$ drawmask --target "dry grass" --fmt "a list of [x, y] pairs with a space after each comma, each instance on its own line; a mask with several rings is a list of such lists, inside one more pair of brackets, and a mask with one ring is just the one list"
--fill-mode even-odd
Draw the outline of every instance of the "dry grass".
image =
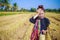
[[[5, 16], [0, 16], [0, 40], [29, 40], [30, 39], [30, 35], [33, 27], [33, 24], [29, 22], [29, 18], [33, 16], [35, 14], [33, 13], [26, 12], [22, 14], [13, 15]], [[50, 27], [49, 25], [50, 30], [49, 28], [50, 34], [48, 34], [47, 39], [48, 40], [50, 40], [50, 36], [54, 35], [52, 36], [55, 36], [52, 38], [56, 38], [55, 37], [59, 40], [60, 40], [60, 34], [59, 36], [60, 32], [60, 27], [59, 29], [60, 25], [60, 21], [58, 20], [60, 20], [59, 16], [60, 18], [60, 14], [57, 14], [53, 13], [53, 15], [51, 11], [51, 13], [47, 12], [46, 15], [47, 19], [48, 17], [51, 22]], [[24, 14], [27, 13], [29, 14]]]

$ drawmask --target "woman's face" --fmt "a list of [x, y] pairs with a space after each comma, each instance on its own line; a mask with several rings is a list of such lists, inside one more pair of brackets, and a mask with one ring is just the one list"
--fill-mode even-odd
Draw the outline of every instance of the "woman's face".
[[37, 9], [38, 16], [41, 18], [44, 18], [44, 10], [40, 9]]

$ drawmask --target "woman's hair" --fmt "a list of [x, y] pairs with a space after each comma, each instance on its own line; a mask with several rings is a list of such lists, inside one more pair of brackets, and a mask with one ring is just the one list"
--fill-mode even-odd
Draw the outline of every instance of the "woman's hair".
[[45, 11], [43, 5], [39, 5], [37, 9], [41, 9]]

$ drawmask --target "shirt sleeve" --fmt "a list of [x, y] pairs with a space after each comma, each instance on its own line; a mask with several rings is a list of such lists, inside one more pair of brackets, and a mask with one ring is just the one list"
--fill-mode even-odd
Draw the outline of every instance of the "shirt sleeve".
[[38, 19], [38, 14], [29, 19], [30, 22], [34, 24], [35, 24], [37, 17]]
[[34, 19], [33, 17], [29, 19], [30, 22], [34, 24], [35, 24], [36, 20], [37, 19]]

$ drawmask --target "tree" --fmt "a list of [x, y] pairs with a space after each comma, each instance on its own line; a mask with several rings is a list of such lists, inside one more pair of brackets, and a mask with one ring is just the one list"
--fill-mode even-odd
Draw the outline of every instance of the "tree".
[[60, 8], [59, 7], [58, 12], [60, 12]]
[[35, 12], [36, 10], [36, 8], [31, 8], [30, 10], [31, 12]]
[[27, 9], [21, 8], [21, 10], [19, 11], [28, 12], [30, 11]]
[[17, 11], [18, 8], [17, 3], [14, 3], [13, 6], [13, 11]]
[[0, 10], [3, 10], [4, 5], [3, 4], [2, 0], [0, 0]]
[[9, 4], [10, 0], [0, 0], [0, 6], [3, 10], [4, 6], [6, 11], [9, 10], [10, 6], [10, 2]]

